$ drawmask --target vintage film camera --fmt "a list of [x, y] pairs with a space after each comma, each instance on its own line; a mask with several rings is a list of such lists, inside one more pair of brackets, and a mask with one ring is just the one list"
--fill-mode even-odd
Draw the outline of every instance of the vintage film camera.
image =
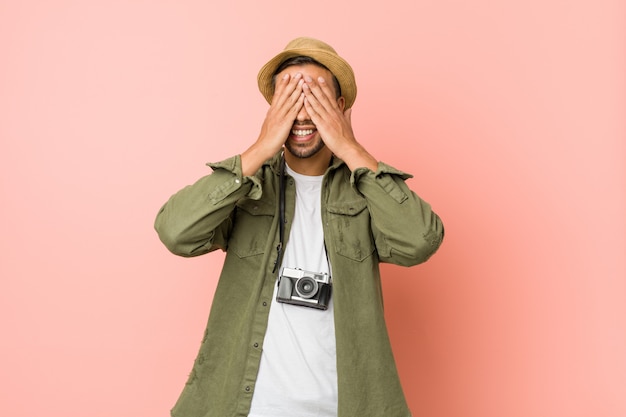
[[298, 268], [292, 268], [284, 267], [281, 272], [279, 279], [277, 297], [278, 302], [303, 306], [324, 310], [328, 309], [331, 293], [331, 277], [326, 273], [318, 273], [306, 271]]

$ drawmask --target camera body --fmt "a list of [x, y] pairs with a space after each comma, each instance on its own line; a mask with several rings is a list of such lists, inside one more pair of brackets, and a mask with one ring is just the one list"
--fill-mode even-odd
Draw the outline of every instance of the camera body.
[[278, 302], [314, 308], [322, 310], [326, 310], [329, 304], [331, 293], [331, 279], [329, 274], [306, 271], [299, 268], [293, 268], [283, 267], [279, 279], [277, 297]]

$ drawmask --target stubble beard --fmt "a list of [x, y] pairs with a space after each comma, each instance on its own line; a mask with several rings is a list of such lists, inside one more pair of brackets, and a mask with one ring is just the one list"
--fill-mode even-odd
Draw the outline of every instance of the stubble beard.
[[315, 155], [322, 150], [326, 146], [322, 139], [318, 137], [317, 142], [312, 145], [308, 144], [300, 144], [289, 141], [285, 142], [285, 146], [289, 152], [293, 155], [298, 158], [303, 159], [309, 158]]

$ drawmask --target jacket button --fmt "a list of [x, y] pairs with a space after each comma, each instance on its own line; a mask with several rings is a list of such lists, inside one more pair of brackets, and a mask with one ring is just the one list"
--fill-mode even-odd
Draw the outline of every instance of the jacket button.
[[256, 348], [258, 348], [259, 344], [258, 343], [254, 343], [253, 347], [254, 346]]
[[246, 392], [249, 392], [251, 390], [250, 386], [246, 386], [245, 389]]
[[264, 301], [262, 304], [263, 306], [267, 306], [267, 302]]

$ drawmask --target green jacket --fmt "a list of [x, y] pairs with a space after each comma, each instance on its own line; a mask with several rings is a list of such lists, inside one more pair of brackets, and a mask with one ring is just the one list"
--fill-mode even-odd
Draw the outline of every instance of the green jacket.
[[[270, 304], [277, 273], [273, 272], [278, 242], [278, 207], [280, 155], [276, 154], [252, 177], [242, 177], [240, 156], [236, 156], [219, 163], [208, 164], [214, 172], [174, 194], [158, 213], [155, 226], [161, 240], [172, 253], [188, 257], [201, 255], [217, 249], [226, 251], [226, 258], [213, 300], [205, 335], [187, 383], [172, 412], [173, 417], [244, 417], [248, 415], [260, 361]], [[335, 158], [325, 173], [322, 189], [322, 218], [326, 246], [332, 267], [338, 386], [338, 417], [410, 417], [399, 379], [384, 319], [379, 262], [408, 266], [424, 262], [437, 250], [443, 238], [443, 224], [429, 205], [408, 189], [404, 180], [410, 176], [380, 162], [376, 172], [363, 168], [351, 172], [344, 162]], [[286, 222], [284, 236], [288, 238], [295, 201], [295, 186], [292, 178], [286, 180]]]

